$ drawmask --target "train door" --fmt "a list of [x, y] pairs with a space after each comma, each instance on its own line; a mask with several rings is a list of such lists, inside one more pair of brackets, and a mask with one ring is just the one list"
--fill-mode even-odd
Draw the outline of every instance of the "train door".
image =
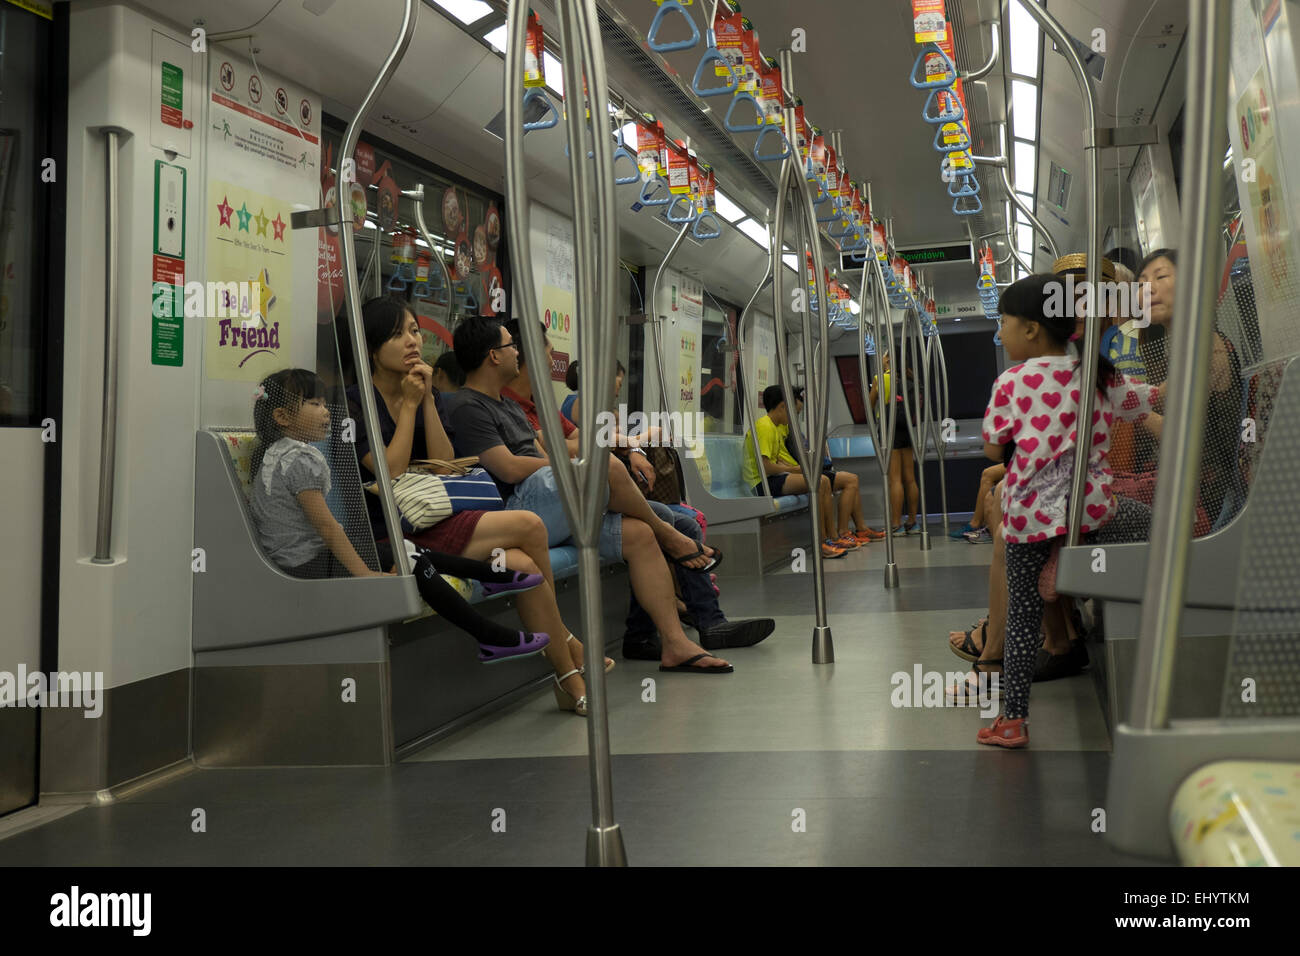
[[58, 388], [53, 385], [62, 362], [61, 290], [63, 262], [60, 148], [54, 147], [66, 114], [66, 32], [60, 40], [49, 4], [33, 3], [24, 8], [0, 3], [0, 461], [4, 461], [0, 522], [0, 600], [4, 621], [0, 629], [0, 816], [34, 803], [38, 794], [39, 710], [26, 705], [27, 675], [54, 669], [52, 632], [43, 641], [43, 610], [57, 600], [58, 484]]

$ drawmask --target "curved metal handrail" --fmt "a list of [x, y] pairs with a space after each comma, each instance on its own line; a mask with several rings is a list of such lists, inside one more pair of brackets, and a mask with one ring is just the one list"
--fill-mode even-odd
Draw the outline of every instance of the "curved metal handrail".
[[965, 82], [980, 80], [991, 72], [998, 60], [1000, 52], [1000, 29], [1001, 23], [997, 18], [990, 22], [991, 32], [991, 53], [986, 63], [975, 70], [959, 72], [960, 78]]
[[[403, 576], [411, 574], [410, 560], [405, 548], [401, 547], [402, 531], [386, 458], [383, 453], [369, 357], [366, 353], [364, 328], [361, 313], [360, 290], [356, 274], [356, 252], [353, 235], [351, 202], [340, 201], [338, 205], [340, 253], [344, 282], [344, 302], [351, 333], [356, 380], [365, 426], [375, 451], [372, 455], [382, 513], [398, 572]], [[352, 157], [358, 144], [361, 131], [372, 109], [400, 64], [415, 30], [419, 3], [415, 0], [406, 0], [402, 23], [393, 47], [346, 129], [339, 152], [339, 169], [335, 172], [341, 195], [347, 183], [351, 182]]]
[[[884, 515], [886, 526], [884, 583], [886, 588], [898, 587], [898, 576], [892, 530], [888, 525], [892, 514], [889, 472], [892, 458], [893, 430], [896, 425], [896, 410], [891, 396], [886, 397], [883, 380], [883, 356], [894, 348], [892, 323], [887, 300], [883, 292], [883, 275], [880, 261], [872, 251], [863, 265], [859, 318], [859, 358], [860, 386], [882, 480]], [[870, 381], [868, 377], [865, 327], [864, 323], [868, 288], [871, 296], [871, 309], [876, 360], [877, 409], [872, 410], [870, 400]]]
[[452, 293], [453, 284], [443, 256], [435, 244], [426, 224], [423, 213], [423, 203], [425, 196], [424, 184], [420, 183], [413, 189], [401, 191], [403, 196], [414, 200], [416, 226], [425, 242], [429, 246], [431, 258], [435, 261], [446, 285], [448, 292], [446, 307], [446, 315], [443, 320], [444, 327], [448, 327], [454, 310], [454, 297]]
[[665, 413], [664, 423], [671, 422], [669, 402], [663, 360], [662, 336], [659, 323], [664, 319], [658, 312], [659, 291], [662, 280], [670, 264], [692, 226], [692, 221], [687, 221], [682, 223], [677, 236], [669, 248], [657, 271], [651, 286], [648, 304], [650, 309], [648, 321], [655, 358], [655, 368], [658, 385], [660, 410]]

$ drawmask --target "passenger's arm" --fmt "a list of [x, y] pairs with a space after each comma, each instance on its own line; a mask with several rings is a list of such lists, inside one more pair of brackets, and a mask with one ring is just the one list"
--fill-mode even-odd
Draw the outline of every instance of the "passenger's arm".
[[426, 451], [430, 458], [449, 460], [454, 458], [455, 454], [442, 422], [432, 384], [433, 380], [432, 368], [420, 362], [407, 373], [422, 381], [424, 390], [421, 406], [423, 411]]
[[998, 463], [1002, 463], [1005, 455], [1005, 445], [988, 442], [984, 442], [984, 453], [987, 458]]
[[330, 510], [321, 491], [316, 489], [307, 489], [298, 493], [296, 497], [306, 516], [337, 560], [355, 577], [367, 577], [384, 576], [379, 572], [373, 571], [362, 561], [344, 530]]
[[548, 459], [513, 455], [504, 443], [483, 450], [478, 453], [481, 466], [497, 479], [507, 484], [519, 484], [532, 474], [549, 464]]
[[[402, 400], [396, 420], [393, 440], [384, 449], [390, 478], [394, 478], [404, 473], [409, 467], [414, 434], [415, 415], [423, 400], [426, 386], [418, 376], [409, 373], [402, 381]], [[362, 457], [362, 464], [374, 475], [373, 451]], [[382, 436], [368, 436], [372, 447]], [[437, 428], [442, 431], [440, 421]], [[426, 415], [426, 429], [428, 424]]]

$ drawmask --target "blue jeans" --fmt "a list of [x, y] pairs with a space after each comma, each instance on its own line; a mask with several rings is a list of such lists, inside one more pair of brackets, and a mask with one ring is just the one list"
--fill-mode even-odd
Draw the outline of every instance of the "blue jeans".
[[[727, 619], [721, 610], [708, 573], [690, 569], [669, 563], [670, 570], [674, 571], [681, 588], [682, 598], [698, 627], [706, 629], [725, 623]], [[649, 640], [655, 637], [656, 627], [652, 619], [633, 594], [625, 626], [625, 640]], [[656, 515], [698, 544], [702, 543], [702, 530], [695, 519], [658, 502], [650, 501], [649, 505]]]
[[[572, 535], [551, 465], [540, 469], [515, 486], [514, 492], [505, 505], [506, 510], [527, 510], [536, 513], [542, 520], [547, 530], [549, 549], [571, 541]], [[599, 533], [598, 549], [602, 559], [615, 561], [622, 560], [622, 514], [606, 512]], [[607, 504], [609, 487], [605, 486], [604, 492]]]

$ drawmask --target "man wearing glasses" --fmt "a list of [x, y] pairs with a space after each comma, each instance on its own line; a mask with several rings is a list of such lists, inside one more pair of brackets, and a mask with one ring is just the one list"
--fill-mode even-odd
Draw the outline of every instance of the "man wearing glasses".
[[[484, 317], [464, 320], [455, 331], [454, 344], [457, 360], [466, 373], [464, 396], [452, 415], [458, 455], [478, 455], [481, 465], [493, 476], [508, 510], [531, 510], [540, 516], [548, 530], [548, 545], [553, 548], [572, 537], [552, 469], [521, 406], [501, 397], [501, 389], [518, 375], [518, 346], [499, 322]], [[697, 673], [728, 674], [733, 668], [725, 661], [712, 656], [686, 637], [677, 615], [674, 590], [664, 552], [686, 566], [711, 560], [688, 538], [657, 519], [635, 487], [607, 488], [608, 501], [598, 540], [602, 559], [626, 561], [634, 596], [649, 613], [662, 639], [661, 666]]]

